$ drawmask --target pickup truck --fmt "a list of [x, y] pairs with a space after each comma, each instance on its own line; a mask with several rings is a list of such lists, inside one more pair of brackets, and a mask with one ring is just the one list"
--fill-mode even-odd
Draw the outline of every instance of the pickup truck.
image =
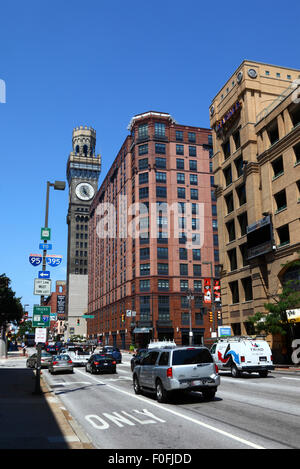
[[66, 353], [69, 355], [72, 361], [74, 366], [85, 366], [89, 359], [91, 355], [90, 353], [86, 352], [67, 351]]

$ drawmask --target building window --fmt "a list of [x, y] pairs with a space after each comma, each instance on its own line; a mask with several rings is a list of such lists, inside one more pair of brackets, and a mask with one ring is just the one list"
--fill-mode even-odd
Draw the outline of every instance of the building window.
[[192, 200], [198, 200], [198, 189], [190, 189], [191, 197]]
[[164, 144], [155, 143], [155, 153], [158, 154], [166, 154], [166, 145]]
[[272, 164], [273, 174], [273, 179], [274, 179], [280, 176], [280, 175], [284, 174], [283, 160], [282, 156], [279, 156], [278, 158], [271, 163]]
[[300, 142], [297, 144], [296, 144], [293, 148], [296, 160], [296, 164], [299, 164], [300, 162]]
[[169, 271], [168, 266], [168, 264], [164, 263], [158, 263], [157, 265], [157, 269], [158, 275], [168, 275]]
[[230, 185], [232, 182], [232, 174], [231, 165], [230, 165], [225, 169], [223, 171], [226, 187]]
[[237, 196], [238, 194], [239, 204], [240, 206], [244, 205], [247, 201], [246, 196], [246, 189], [245, 184], [243, 184], [236, 188]]
[[202, 281], [200, 280], [194, 280], [194, 291], [197, 292], [202, 292]]
[[166, 183], [167, 181], [167, 176], [165, 172], [161, 172], [157, 171], [156, 174], [156, 182], [162, 183]]
[[157, 247], [157, 258], [160, 259], [168, 259], [168, 248], [166, 247]]
[[141, 276], [145, 276], [150, 275], [150, 264], [140, 264], [140, 274]]
[[230, 267], [230, 271], [233, 271], [237, 269], [237, 261], [236, 250], [235, 248], [230, 250], [227, 253], [229, 261]]
[[169, 289], [169, 280], [167, 279], [158, 279], [158, 290], [161, 291], [168, 291]]
[[178, 202], [178, 215], [183, 214], [185, 214], [185, 202]]
[[277, 232], [279, 240], [279, 244], [280, 248], [282, 246], [288, 245], [290, 242], [289, 228], [288, 224], [286, 224], [277, 229]]
[[180, 264], [180, 275], [183, 276], [187, 276], [188, 274], [188, 264]]
[[192, 230], [199, 230], [199, 219], [195, 218], [192, 218]]
[[177, 144], [176, 147], [176, 155], [184, 155], [184, 145]]
[[188, 280], [180, 280], [180, 291], [183, 292], [187, 291], [188, 289]]
[[189, 302], [187, 296], [181, 296], [181, 308], [189, 308]]
[[149, 190], [148, 187], [141, 187], [143, 188], [139, 188], [139, 197], [140, 199], [144, 198], [148, 198], [149, 193], [148, 195]]
[[231, 152], [230, 147], [230, 142], [228, 139], [226, 142], [222, 144], [222, 147], [225, 160], [229, 157], [230, 157]]
[[176, 130], [176, 141], [183, 141], [183, 131], [180, 131]]
[[144, 144], [146, 145], [140, 145], [138, 148], [138, 155], [140, 156], [146, 154], [148, 154], [148, 144]]
[[148, 158], [143, 158], [145, 159], [140, 159], [138, 162], [139, 171], [140, 170], [148, 169]]
[[287, 191], [283, 190], [274, 195], [274, 197], [277, 207], [277, 209], [275, 213], [277, 213], [285, 209], [286, 209], [287, 205], [286, 192]]
[[167, 188], [164, 186], [156, 186], [156, 197], [161, 198], [166, 198], [167, 196]]
[[150, 291], [150, 279], [146, 280], [140, 280], [140, 291]]
[[213, 231], [217, 231], [218, 229], [218, 223], [217, 219], [212, 219], [212, 225]]
[[140, 173], [139, 176], [139, 184], [144, 184], [148, 183], [148, 172], [144, 173]]
[[189, 167], [190, 171], [197, 171], [197, 161], [195, 160], [189, 160]]
[[195, 315], [195, 324], [198, 325], [203, 325], [204, 323], [203, 317], [203, 313], [200, 313], [196, 312]]
[[198, 185], [198, 178], [196, 174], [190, 174], [190, 184], [193, 185]]
[[201, 265], [199, 264], [194, 264], [193, 267], [193, 273], [194, 277], [201, 277]]
[[177, 184], [185, 184], [185, 174], [183, 173], [177, 173]]
[[239, 296], [238, 281], [232, 281], [234, 282], [229, 282], [229, 285], [231, 293], [232, 304], [240, 303], [239, 302]]
[[228, 236], [228, 241], [230, 242], [235, 240], [236, 236], [235, 232], [235, 228], [234, 219], [226, 223], [226, 225]]
[[181, 159], [177, 158], [176, 161], [176, 169], [184, 169], [184, 159]]
[[268, 137], [269, 135], [270, 145], [271, 145], [275, 144], [279, 139], [279, 134], [277, 120], [270, 124], [269, 127], [267, 129]]
[[295, 106], [295, 107], [289, 110], [289, 113], [294, 127], [296, 127], [300, 122], [300, 108], [299, 106]]
[[248, 256], [248, 254], [247, 243], [243, 243], [245, 244], [239, 245], [240, 253], [241, 251], [242, 261], [243, 267], [249, 265]]
[[218, 263], [219, 261], [219, 251], [218, 249], [214, 249], [214, 262]]
[[140, 251], [140, 260], [146, 260], [150, 258], [150, 248], [148, 247], [146, 248], [141, 248]]
[[187, 260], [187, 249], [185, 248], [179, 248], [179, 259], [182, 260]]
[[177, 190], [177, 197], [180, 198], [185, 198], [186, 196], [185, 192], [185, 188], [183, 187], [178, 187]]
[[189, 156], [192, 157], [196, 157], [197, 155], [196, 150], [196, 146], [189, 146]]
[[181, 324], [184, 325], [189, 325], [189, 313], [187, 312], [182, 312], [181, 315]]
[[188, 132], [188, 141], [191, 143], [196, 143], [196, 133], [192, 132]]
[[247, 212], [243, 212], [242, 214], [238, 216], [238, 220], [240, 227], [240, 235], [243, 236], [247, 234], [247, 229], [248, 223]]
[[239, 149], [240, 147], [240, 129], [237, 130], [237, 131], [232, 134], [235, 145], [235, 150]]
[[193, 254], [193, 260], [197, 261], [201, 261], [201, 250], [199, 249], [194, 249], [192, 250]]
[[156, 167], [162, 169], [166, 169], [166, 158], [158, 157], [156, 157], [155, 160]]
[[169, 297], [167, 296], [158, 296], [158, 319], [164, 321], [166, 321], [170, 320], [169, 309]]
[[199, 205], [196, 203], [192, 203], [192, 215], [198, 215], [199, 213]]
[[244, 301], [250, 301], [253, 299], [252, 282], [252, 277], [242, 278], [242, 284], [244, 291]]
[[155, 137], [165, 137], [165, 133], [166, 127], [164, 123], [155, 122]]
[[148, 138], [148, 124], [143, 124], [138, 127], [138, 137], [139, 139], [143, 139]]

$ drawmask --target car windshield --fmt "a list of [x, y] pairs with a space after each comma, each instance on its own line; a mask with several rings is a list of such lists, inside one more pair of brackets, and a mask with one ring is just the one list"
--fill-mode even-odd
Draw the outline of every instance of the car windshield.
[[173, 356], [172, 365], [184, 365], [204, 363], [213, 363], [213, 359], [208, 349], [203, 348], [199, 349], [194, 349], [190, 348], [192, 349], [177, 350], [173, 352]]
[[69, 355], [57, 355], [59, 356], [54, 356], [53, 359], [53, 361], [61, 361], [66, 360], [64, 361], [70, 360], [70, 359]]

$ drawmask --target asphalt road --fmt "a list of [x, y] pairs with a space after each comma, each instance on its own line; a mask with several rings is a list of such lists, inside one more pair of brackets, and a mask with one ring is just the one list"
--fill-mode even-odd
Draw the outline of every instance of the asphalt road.
[[205, 402], [200, 393], [187, 394], [174, 398], [169, 404], [159, 404], [152, 394], [135, 396], [132, 385], [132, 374], [130, 368], [130, 355], [124, 352], [122, 364], [117, 365], [117, 374], [93, 375], [86, 373], [84, 368], [74, 368], [74, 374], [59, 374], [52, 376], [44, 369], [43, 376], [64, 406], [77, 421], [89, 436], [96, 448], [110, 449], [269, 449], [300, 448], [300, 374], [272, 372], [267, 378], [261, 378], [255, 374], [236, 379], [221, 371], [221, 384], [213, 402]]

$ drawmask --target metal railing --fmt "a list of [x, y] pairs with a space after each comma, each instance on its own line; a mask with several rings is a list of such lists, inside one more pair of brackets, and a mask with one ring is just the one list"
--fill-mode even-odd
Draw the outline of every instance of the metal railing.
[[292, 84], [287, 88], [278, 96], [275, 99], [272, 103], [261, 111], [256, 117], [256, 124], [266, 117], [268, 115], [280, 104], [292, 93], [295, 91], [295, 86], [296, 85]]

